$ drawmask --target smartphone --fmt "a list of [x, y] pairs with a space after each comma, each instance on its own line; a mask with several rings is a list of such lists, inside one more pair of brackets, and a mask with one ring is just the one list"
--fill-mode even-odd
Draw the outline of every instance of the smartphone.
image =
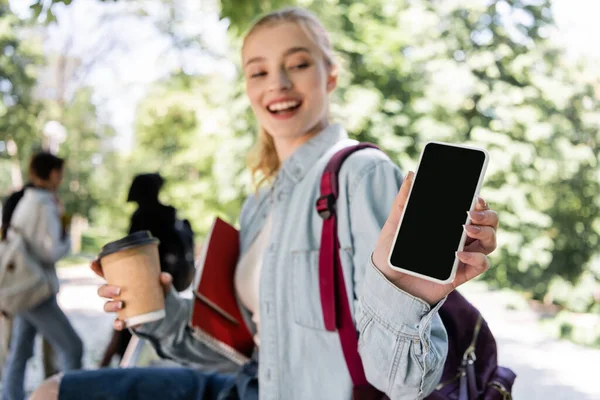
[[403, 214], [400, 220], [389, 256], [388, 263], [392, 269], [438, 283], [445, 284], [453, 281], [459, 261], [455, 253], [462, 250], [467, 236], [462, 226], [469, 223], [468, 211], [473, 209], [483, 180], [489, 157], [484, 149], [433, 141], [427, 143], [423, 149]]

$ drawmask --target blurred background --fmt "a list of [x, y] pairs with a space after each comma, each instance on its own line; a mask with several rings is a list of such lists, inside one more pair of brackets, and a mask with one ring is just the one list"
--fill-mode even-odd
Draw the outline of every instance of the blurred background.
[[[250, 177], [245, 168], [246, 153], [254, 142], [256, 127], [244, 94], [239, 62], [241, 38], [252, 20], [262, 13], [286, 5], [301, 5], [314, 11], [330, 31], [341, 67], [339, 87], [333, 94], [333, 118], [343, 122], [354, 138], [379, 144], [404, 170], [415, 169], [419, 152], [429, 139], [486, 146], [491, 156], [482, 194], [500, 214], [499, 248], [492, 257], [493, 267], [482, 280], [463, 289], [482, 309], [500, 338], [501, 361], [521, 372], [518, 384], [529, 387], [527, 398], [600, 398], [592, 379], [573, 373], [587, 359], [591, 372], [598, 367], [600, 342], [600, 53], [599, 0], [303, 0], [294, 1], [265, 0], [0, 0], [0, 199], [23, 186], [30, 154], [45, 147], [68, 160], [66, 181], [61, 192], [68, 213], [73, 214], [74, 255], [61, 263], [63, 268], [82, 266], [104, 243], [125, 234], [134, 206], [125, 202], [129, 185], [135, 173], [159, 171], [167, 180], [161, 198], [190, 220], [201, 242], [216, 214], [235, 223], [244, 197], [251, 190]], [[523, 364], [524, 351], [542, 349], [539, 354], [528, 354], [541, 365]], [[542, 382], [537, 374], [550, 364], [558, 368]], [[574, 378], [558, 383], [569, 368]], [[560, 392], [555, 385], [569, 387], [575, 391]], [[570, 365], [559, 356], [574, 357]], [[536, 331], [530, 342], [522, 338]], [[542, 361], [554, 353], [559, 359]]]

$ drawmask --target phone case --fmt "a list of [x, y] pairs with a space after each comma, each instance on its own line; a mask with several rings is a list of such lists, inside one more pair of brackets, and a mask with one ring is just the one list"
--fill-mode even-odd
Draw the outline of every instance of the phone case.
[[[389, 267], [394, 270], [400, 272], [434, 282], [440, 284], [447, 284], [454, 281], [459, 261], [455, 255], [453, 266], [448, 280], [441, 280], [422, 274], [391, 265], [391, 255], [396, 243], [400, 229], [404, 216], [404, 211], [400, 218], [396, 231], [392, 245], [388, 254], [387, 261]], [[480, 151], [484, 153], [485, 157], [483, 165], [481, 169], [479, 180], [469, 210], [473, 210], [475, 203], [475, 197], [479, 195], [489, 160], [489, 154], [485, 149], [472, 146], [452, 144], [438, 141], [428, 141], [420, 155], [417, 170], [416, 169], [413, 182], [415, 182], [418, 178], [419, 167], [424, 154], [429, 144], [435, 144], [468, 149]], [[463, 231], [457, 252], [462, 250], [467, 237], [466, 232]], [[412, 187], [411, 185], [405, 207], [405, 211], [411, 199]], [[470, 218], [467, 213], [465, 221], [465, 224], [470, 224]]]

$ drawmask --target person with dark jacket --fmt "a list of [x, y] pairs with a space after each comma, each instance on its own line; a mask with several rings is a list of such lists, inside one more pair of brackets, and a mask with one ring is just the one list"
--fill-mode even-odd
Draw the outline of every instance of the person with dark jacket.
[[[131, 217], [129, 233], [147, 230], [160, 241], [159, 248], [159, 253], [160, 263], [162, 271], [171, 273], [175, 281], [178, 281], [178, 275], [182, 272], [170, 267], [172, 263], [169, 258], [170, 251], [169, 250], [172, 246], [174, 232], [174, 228], [177, 224], [176, 211], [174, 207], [162, 204], [158, 199], [160, 190], [164, 184], [164, 180], [159, 173], [138, 174], [132, 182], [129, 192], [127, 201], [137, 203], [138, 207]], [[185, 287], [175, 287], [179, 291], [184, 290], [187, 286]]]
[[[181, 245], [176, 226], [180, 224], [189, 237], [194, 237], [188, 221], [179, 221], [176, 216], [177, 212], [174, 207], [162, 204], [159, 200], [159, 193], [164, 183], [164, 179], [157, 173], [148, 173], [135, 176], [129, 190], [127, 202], [134, 202], [138, 204], [137, 210], [133, 214], [130, 221], [129, 234], [139, 231], [149, 231], [151, 235], [159, 239], [159, 258], [162, 272], [169, 272], [173, 277], [175, 290], [182, 291], [188, 287], [193, 276], [189, 268], [181, 268], [181, 264], [173, 262], [173, 258], [177, 258], [179, 251], [173, 249]], [[118, 355], [122, 358], [131, 338], [131, 334], [127, 329], [120, 332], [114, 331], [113, 338], [107, 347], [99, 367], [109, 366], [114, 355]], [[193, 241], [189, 246], [193, 247]]]

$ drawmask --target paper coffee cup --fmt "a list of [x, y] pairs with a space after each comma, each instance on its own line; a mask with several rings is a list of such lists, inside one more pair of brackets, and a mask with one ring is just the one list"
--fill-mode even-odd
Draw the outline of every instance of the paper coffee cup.
[[115, 301], [123, 301], [125, 307], [117, 312], [118, 318], [124, 321], [128, 327], [163, 319], [165, 315], [164, 293], [159, 281], [160, 271], [160, 263], [158, 249], [159, 241], [147, 231], [139, 231], [114, 242], [109, 243], [104, 246], [99, 256], [100, 263], [105, 278], [109, 285], [120, 287], [121, 291], [119, 295], [115, 297]]

